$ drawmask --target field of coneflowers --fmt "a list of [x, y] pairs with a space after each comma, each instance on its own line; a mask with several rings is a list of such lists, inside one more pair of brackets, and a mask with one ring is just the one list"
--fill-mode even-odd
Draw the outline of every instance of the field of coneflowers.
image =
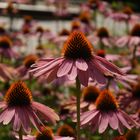
[[120, 2], [107, 2], [99, 0], [83, 0], [78, 2], [70, 0], [46, 0], [42, 1], [20, 0], [14, 0], [4, 1], [0, 1], [0, 140], [140, 140], [140, 16], [139, 9], [136, 3]]

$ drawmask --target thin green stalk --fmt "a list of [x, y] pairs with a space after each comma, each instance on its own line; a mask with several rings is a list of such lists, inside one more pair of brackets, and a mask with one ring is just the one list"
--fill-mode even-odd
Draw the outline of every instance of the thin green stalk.
[[22, 129], [23, 128], [20, 128], [19, 133], [19, 140], [23, 140]]
[[81, 90], [80, 92], [81, 86], [80, 82], [77, 76], [76, 81], [77, 94], [76, 92], [77, 99], [77, 103], [76, 101], [77, 107], [77, 140], [80, 140], [80, 96]]
[[136, 57], [137, 45], [135, 45], [133, 50], [132, 57], [132, 66], [134, 69], [135, 65]]

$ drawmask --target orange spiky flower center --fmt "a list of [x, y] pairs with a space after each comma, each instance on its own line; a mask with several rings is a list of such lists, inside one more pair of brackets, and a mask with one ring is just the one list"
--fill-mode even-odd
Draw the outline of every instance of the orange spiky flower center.
[[118, 104], [116, 100], [110, 91], [106, 90], [105, 90], [101, 92], [95, 103], [98, 110], [105, 111], [113, 111], [117, 110], [118, 106]]
[[5, 36], [1, 36], [3, 37], [0, 37], [0, 48], [5, 49], [7, 49], [11, 47], [12, 46], [12, 42], [9, 37]]
[[97, 36], [100, 38], [108, 38], [109, 37], [109, 33], [107, 29], [108, 28], [102, 27], [98, 29], [97, 32]]
[[31, 65], [35, 63], [35, 61], [39, 58], [35, 55], [29, 55], [26, 57], [25, 58], [23, 62], [23, 64], [24, 64], [26, 68], [30, 68]]
[[63, 29], [59, 34], [61, 36], [66, 36], [70, 35], [70, 33], [67, 29]]
[[85, 87], [82, 93], [83, 99], [85, 101], [91, 103], [93, 102], [94, 103], [99, 95], [100, 93], [99, 89], [98, 89], [94, 86], [87, 86], [89, 87]]
[[36, 136], [36, 140], [53, 140], [53, 133], [51, 129], [52, 128], [46, 127], [42, 127], [41, 130], [42, 128], [41, 133], [37, 133]]
[[5, 96], [5, 100], [7, 104], [7, 105], [12, 106], [27, 106], [31, 104], [32, 98], [32, 94], [30, 90], [28, 88], [25, 83], [21, 81], [16, 81], [18, 82], [13, 83], [8, 90]]
[[132, 29], [130, 33], [131, 37], [132, 36], [140, 37], [140, 24], [136, 24]]
[[75, 136], [75, 132], [73, 128], [70, 126], [66, 124], [64, 124], [64, 125], [58, 128], [57, 132], [58, 136], [61, 136], [68, 137], [66, 136], [73, 137]]
[[79, 31], [73, 31], [75, 32], [71, 33], [64, 45], [62, 52], [62, 54], [63, 54], [65, 58], [72, 59], [83, 59], [88, 61], [89, 60], [92, 58], [93, 50], [93, 48], [89, 41], [88, 41], [83, 33]]
[[122, 11], [122, 13], [129, 15], [133, 14], [133, 9], [132, 11], [131, 7], [127, 7], [129, 6], [125, 7]]
[[140, 98], [140, 82], [138, 82], [138, 84], [133, 86], [132, 91], [132, 93], [133, 97], [138, 98]]

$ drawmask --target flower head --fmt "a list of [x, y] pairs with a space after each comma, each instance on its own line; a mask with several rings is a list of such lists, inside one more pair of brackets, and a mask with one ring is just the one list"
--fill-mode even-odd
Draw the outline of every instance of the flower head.
[[5, 96], [5, 102], [6, 102], [8, 106], [12, 107], [13, 106], [22, 106], [20, 107], [24, 106], [28, 106], [31, 105], [32, 100], [32, 96], [31, 92], [27, 87], [25, 83], [21, 81], [18, 82], [13, 84], [12, 84], [8, 90]]
[[36, 60], [37, 62], [38, 57], [35, 55], [31, 55], [33, 54], [26, 56], [23, 62], [23, 63], [26, 68], [30, 68], [31, 65], [35, 63]]
[[62, 57], [55, 59], [41, 59], [37, 61], [33, 66], [32, 64], [32, 70], [29, 71], [36, 77], [39, 77], [43, 75], [46, 77], [42, 77], [47, 79], [47, 82], [50, 82], [57, 78], [63, 77], [64, 76], [68, 77], [69, 80], [73, 80], [78, 76], [80, 83], [87, 87], [90, 76], [94, 81], [96, 81], [101, 84], [105, 84], [106, 82], [105, 74], [109, 73], [113, 75], [123, 75], [123, 72], [117, 67], [103, 58], [102, 58], [98, 56], [94, 55], [92, 46], [82, 32], [78, 31], [73, 31], [75, 32], [71, 33], [64, 45], [63, 49], [62, 50]]
[[140, 24], [136, 24], [132, 29], [130, 33], [131, 37], [132, 36], [140, 37]]
[[75, 133], [73, 128], [70, 126], [66, 124], [62, 125], [62, 126], [58, 128], [57, 133], [58, 136], [66, 136], [75, 137]]
[[0, 48], [5, 49], [11, 48], [12, 44], [12, 42], [9, 37], [5, 36], [1, 36], [3, 37], [0, 37]]
[[95, 103], [96, 104], [96, 108], [99, 110], [105, 111], [105, 112], [113, 110], [113, 111], [116, 110], [117, 110], [118, 106], [116, 99], [113, 97], [112, 93], [109, 92], [111, 91], [105, 90], [103, 91], [102, 91], [101, 95], [98, 97]]
[[102, 27], [98, 29], [97, 32], [97, 36], [101, 38], [108, 38], [109, 37], [109, 33], [107, 29], [104, 27]]
[[126, 128], [130, 129], [137, 124], [133, 119], [124, 112], [121, 110], [119, 108], [118, 104], [116, 100], [108, 90], [103, 90], [105, 91], [102, 91], [97, 99], [95, 105], [96, 103], [96, 108], [95, 108], [90, 111], [88, 111], [82, 114], [81, 117], [81, 126], [85, 126], [89, 125], [92, 129], [93, 132], [97, 130], [98, 128], [99, 133], [103, 133], [107, 128], [109, 125], [112, 129], [117, 130], [122, 134], [123, 133], [123, 129]]
[[38, 116], [38, 114], [47, 121], [54, 123], [59, 119], [59, 118], [55, 112], [50, 108], [44, 105], [37, 102], [35, 102], [32, 100], [32, 96], [31, 92], [28, 88], [25, 83], [21, 81], [17, 81], [11, 85], [6, 94], [3, 102], [0, 102], [0, 108], [2, 108], [2, 112], [0, 114], [0, 124], [2, 121], [4, 125], [8, 125], [11, 121], [13, 126], [14, 131], [19, 131], [21, 128], [22, 127], [25, 132], [25, 133], [29, 133], [31, 129], [30, 126], [30, 121], [40, 132], [40, 124], [42, 124], [42, 122]]
[[66, 36], [70, 35], [70, 33], [67, 29], [63, 29], [59, 34], [61, 36]]
[[46, 127], [41, 127], [41, 133], [38, 132], [36, 135], [36, 140], [53, 140], [53, 133], [51, 129], [52, 128]]
[[99, 89], [94, 86], [87, 86], [89, 87], [85, 87], [82, 93], [83, 99], [86, 103], [87, 102], [94, 103], [99, 95], [100, 93]]
[[85, 34], [83, 34], [80, 32], [73, 32], [68, 39], [64, 45], [62, 52], [63, 56], [66, 58], [76, 60], [74, 59], [79, 59], [90, 60], [92, 56], [93, 52], [93, 48], [91, 44], [88, 41], [84, 35]]

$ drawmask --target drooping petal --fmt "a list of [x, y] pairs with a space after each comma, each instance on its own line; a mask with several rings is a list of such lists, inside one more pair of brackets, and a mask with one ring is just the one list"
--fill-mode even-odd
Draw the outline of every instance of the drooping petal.
[[26, 133], [30, 133], [31, 130], [29, 117], [27, 111], [28, 110], [24, 107], [22, 107], [22, 111], [20, 108], [19, 110], [19, 115], [23, 128]]
[[67, 74], [68, 74], [68, 73], [70, 70], [73, 64], [73, 61], [69, 60], [65, 60], [62, 64], [58, 70], [57, 75], [59, 77], [61, 77]]
[[36, 114], [35, 113], [32, 109], [28, 109], [27, 112], [28, 115], [31, 122], [36, 129], [40, 132], [41, 132], [40, 124], [42, 123], [39, 123], [40, 121]]
[[59, 120], [59, 116], [54, 112], [54, 110], [44, 105], [37, 102], [34, 102], [32, 103], [34, 108], [38, 110], [37, 111], [41, 113], [42, 116], [43, 114], [43, 118], [44, 116], [46, 120], [51, 122], [54, 123], [57, 121], [55, 120]]
[[99, 127], [99, 133], [103, 133], [106, 129], [108, 125], [109, 122], [108, 115], [107, 113], [102, 113], [100, 122]]
[[67, 75], [69, 80], [73, 80], [76, 79], [77, 75], [77, 69], [74, 63], [72, 67], [72, 68], [69, 74]]
[[86, 117], [87, 118], [82, 119], [81, 124], [81, 126], [86, 125], [88, 122], [89, 124], [91, 120], [95, 118], [93, 117], [97, 117], [95, 116], [98, 115], [99, 111], [95, 110], [97, 111], [92, 111], [92, 113]]
[[121, 123], [126, 127], [126, 128], [131, 129], [131, 127], [125, 119], [120, 112], [117, 112], [116, 114]]
[[99, 69], [99, 67], [95, 67], [97, 66], [92, 64], [96, 64], [94, 62], [93, 63], [92, 62], [90, 66], [89, 64], [90, 71], [89, 71], [91, 78], [96, 80], [99, 84], [106, 84], [106, 78], [105, 77]]
[[78, 73], [78, 77], [80, 81], [81, 84], [85, 86], [88, 86], [89, 75], [88, 70], [86, 71], [80, 71], [79, 69]]
[[75, 63], [76, 66], [79, 70], [83, 71], [87, 71], [88, 67], [87, 63], [83, 60], [81, 59], [77, 59]]
[[124, 75], [124, 73], [116, 66], [110, 62], [103, 58], [98, 56], [94, 56], [97, 61], [98, 59], [99, 63], [100, 63], [112, 72], [116, 73], [117, 74]]
[[3, 122], [4, 125], [6, 125], [12, 120], [15, 113], [15, 109], [13, 108], [7, 108], [7, 113], [5, 115]]
[[13, 128], [15, 131], [19, 131], [21, 126], [21, 121], [19, 117], [19, 113], [17, 108], [19, 107], [16, 107], [15, 110], [15, 115], [13, 123]]
[[6, 107], [6, 103], [4, 102], [0, 102], [0, 108], [2, 108]]
[[118, 122], [119, 124], [118, 119], [118, 117], [117, 119], [116, 113], [112, 112], [109, 112], [109, 124], [112, 129], [117, 129], [118, 127]]

